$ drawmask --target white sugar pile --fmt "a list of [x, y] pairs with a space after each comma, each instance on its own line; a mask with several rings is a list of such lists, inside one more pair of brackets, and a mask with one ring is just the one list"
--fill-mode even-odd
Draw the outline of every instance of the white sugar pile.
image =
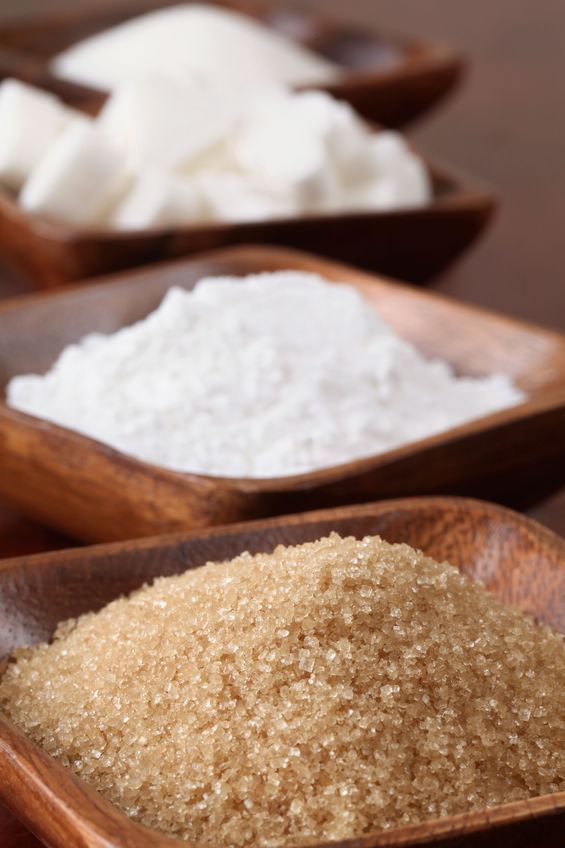
[[241, 87], [257, 86], [258, 81], [270, 80], [290, 84], [322, 84], [334, 81], [339, 75], [339, 68], [329, 61], [250, 18], [229, 9], [194, 3], [177, 5], [145, 14], [75, 44], [54, 58], [51, 63], [52, 72], [71, 81], [105, 89], [152, 74], [191, 79], [198, 78], [222, 83], [227, 81]]
[[168, 468], [223, 476], [276, 477], [300, 473], [379, 453], [521, 402], [524, 397], [505, 375], [492, 375], [477, 379], [456, 377], [446, 361], [428, 361], [384, 324], [372, 308], [352, 286], [329, 283], [315, 275], [291, 271], [250, 276], [243, 279], [224, 277], [202, 279], [192, 292], [173, 287], [156, 311], [139, 323], [108, 336], [93, 334], [65, 349], [47, 375], [14, 377], [6, 391], [10, 407], [47, 419], [100, 440], [128, 454]]

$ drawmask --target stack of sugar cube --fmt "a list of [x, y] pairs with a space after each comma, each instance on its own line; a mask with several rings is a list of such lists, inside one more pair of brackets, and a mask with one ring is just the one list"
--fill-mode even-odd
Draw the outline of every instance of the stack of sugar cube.
[[153, 77], [129, 82], [113, 91], [98, 117], [92, 118], [69, 108], [52, 95], [9, 78], [0, 85], [0, 184], [17, 196], [22, 209], [48, 220], [72, 225], [132, 229], [154, 228], [210, 221], [254, 221], [351, 211], [386, 210], [426, 205], [432, 195], [427, 169], [396, 132], [371, 130], [348, 105], [320, 91], [293, 93], [277, 84], [243, 97], [233, 90], [202, 81]]

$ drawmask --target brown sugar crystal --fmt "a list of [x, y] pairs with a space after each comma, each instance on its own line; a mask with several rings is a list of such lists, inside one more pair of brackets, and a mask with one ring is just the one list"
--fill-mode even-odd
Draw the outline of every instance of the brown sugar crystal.
[[448, 564], [439, 564], [405, 545], [389, 545], [378, 538], [342, 539], [335, 534], [317, 542], [203, 567], [176, 577], [162, 579], [101, 611], [61, 625], [52, 643], [21, 651], [0, 682], [0, 703], [9, 717], [40, 745], [134, 819], [156, 829], [200, 844], [277, 846], [336, 839], [565, 789], [565, 647], [563, 638], [500, 603]]

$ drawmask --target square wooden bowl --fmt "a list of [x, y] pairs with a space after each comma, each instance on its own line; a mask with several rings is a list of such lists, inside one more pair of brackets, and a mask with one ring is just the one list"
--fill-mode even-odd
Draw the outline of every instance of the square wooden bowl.
[[[445, 46], [368, 30], [344, 20], [336, 20], [302, 10], [295, 5], [284, 3], [272, 4], [253, 0], [211, 0], [214, 4], [245, 13], [278, 32], [325, 56], [344, 70], [340, 81], [324, 89], [347, 101], [366, 117], [390, 126], [401, 125], [429, 108], [450, 90], [461, 75], [463, 64], [459, 55]], [[172, 6], [186, 0], [132, 0], [110, 4], [91, 1], [76, 8], [69, 3], [67, 10], [33, 15], [2, 23], [0, 27], [0, 76], [19, 76], [34, 84], [39, 84], [60, 95], [70, 104], [95, 111], [105, 99], [105, 92], [66, 82], [50, 73], [48, 63], [53, 56], [80, 40], [156, 8]]]
[[46, 372], [63, 348], [91, 331], [109, 333], [143, 318], [158, 305], [166, 291], [175, 284], [189, 290], [202, 276], [296, 269], [315, 272], [330, 280], [347, 282], [356, 287], [399, 334], [413, 343], [425, 356], [445, 358], [461, 375], [507, 374], [528, 394], [525, 403], [420, 441], [375, 456], [300, 475], [270, 479], [233, 479], [174, 472], [127, 456], [82, 435], [11, 409], [0, 400], [0, 497], [32, 517], [83, 540], [104, 541], [138, 537], [384, 497], [439, 493], [476, 494], [515, 503], [528, 504], [561, 485], [565, 478], [565, 346], [564, 336], [308, 255], [273, 248], [243, 247], [209, 253], [196, 260], [167, 263], [60, 292], [19, 298], [0, 307], [0, 391], [15, 374]]
[[336, 212], [251, 222], [210, 222], [129, 231], [55, 224], [29, 214], [20, 208], [13, 197], [0, 189], [0, 254], [13, 268], [27, 276], [38, 288], [52, 288], [67, 283], [150, 263], [244, 243], [269, 244], [311, 251], [409, 281], [421, 283], [436, 275], [471, 245], [487, 225], [494, 207], [493, 195], [478, 182], [446, 167], [427, 162], [433, 185], [433, 198], [427, 206], [389, 211]]
[[[424, 282], [439, 273], [473, 242], [485, 227], [494, 205], [492, 194], [479, 183], [449, 169], [428, 162], [433, 182], [434, 199], [427, 207], [385, 212], [373, 211], [318, 214], [254, 222], [217, 222], [129, 231], [52, 224], [23, 212], [8, 193], [0, 192], [0, 253], [16, 270], [29, 277], [39, 287], [50, 287], [131, 267], [241, 243], [264, 243], [309, 250], [413, 282]], [[380, 37], [344, 23], [332, 22], [287, 6], [277, 6], [246, 0], [218, 0], [218, 4], [243, 11], [315, 48], [349, 69], [341, 82], [326, 89], [337, 97], [350, 101], [359, 112], [390, 126], [430, 102], [451, 85], [459, 70], [459, 60], [448, 51], [402, 40]], [[49, 57], [82, 38], [158, 6], [175, 5], [174, 0], [134, 0], [117, 8], [91, 3], [74, 10], [8, 22], [0, 27], [0, 76], [14, 76], [55, 92], [70, 104], [96, 114], [107, 94], [60, 81], [47, 71]], [[383, 99], [385, 108], [376, 108]]]
[[[559, 631], [565, 628], [563, 593], [565, 586], [565, 542], [537, 523], [492, 504], [453, 498], [417, 498], [324, 511], [181, 535], [15, 559], [0, 564], [0, 654], [5, 664], [15, 648], [50, 639], [58, 622], [99, 608], [158, 576], [176, 574], [210, 561], [228, 559], [243, 551], [271, 551], [278, 543], [289, 545], [315, 540], [333, 531], [358, 537], [379, 534], [391, 542], [406, 542], [440, 561], [447, 559], [473, 579], [481, 579], [500, 602], [516, 606]], [[27, 739], [4, 718], [0, 717], [0, 799], [50, 848], [176, 848], [189, 843], [171, 839], [135, 824]], [[565, 822], [565, 792], [549, 795], [419, 824], [368, 834], [354, 840], [330, 844], [344, 848], [403, 847], [421, 845], [448, 848], [497, 848], [501, 846], [561, 848]], [[14, 822], [13, 836], [8, 830], [2, 848], [18, 848], [21, 833]]]

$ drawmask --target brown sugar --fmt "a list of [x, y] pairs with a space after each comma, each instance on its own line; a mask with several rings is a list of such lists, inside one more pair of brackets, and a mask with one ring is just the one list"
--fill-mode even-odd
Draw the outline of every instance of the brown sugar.
[[335, 534], [317, 542], [203, 567], [172, 578], [165, 578], [101, 610], [60, 626], [53, 642], [22, 651], [0, 682], [2, 708], [28, 735], [135, 820], [167, 833], [207, 845], [284, 845], [336, 839], [565, 789], [565, 647], [563, 638], [494, 600], [480, 584], [472, 583], [449, 564], [439, 564], [405, 545], [389, 545], [378, 538], [342, 539]]

